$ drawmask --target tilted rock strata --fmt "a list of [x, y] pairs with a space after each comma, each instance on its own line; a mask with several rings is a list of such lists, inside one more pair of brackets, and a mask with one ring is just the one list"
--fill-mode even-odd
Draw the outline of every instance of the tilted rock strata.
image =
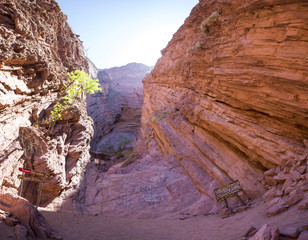
[[73, 204], [77, 213], [96, 215], [101, 214], [107, 216], [130, 216], [146, 218], [153, 218], [170, 215], [189, 217], [196, 214], [217, 213], [217, 207], [212, 204], [206, 204], [212, 201], [210, 198], [199, 193], [189, 178], [174, 158], [167, 162], [161, 161], [163, 156], [155, 140], [152, 137], [147, 143], [148, 151], [143, 148], [143, 156], [125, 168], [120, 164], [115, 165], [105, 172], [100, 170], [100, 168], [93, 165], [88, 165], [86, 173]]
[[[166, 156], [174, 156], [201, 192], [214, 198], [213, 189], [239, 179], [246, 194], [251, 198], [261, 197], [265, 190], [261, 182], [264, 170], [285, 165], [288, 160], [301, 161], [307, 157], [307, 148], [303, 141], [308, 138], [308, 96], [307, 21], [308, 5], [306, 1], [230, 1], [222, 0], [220, 1], [202, 1], [192, 10], [191, 14], [169, 43], [153, 70], [144, 80], [144, 101], [142, 117], [143, 136], [153, 129], [157, 140]], [[216, 12], [219, 16], [208, 25], [205, 34], [200, 30], [201, 23]], [[215, 184], [209, 184], [208, 178], [214, 179]]]
[[[52, 131], [48, 131], [43, 123], [48, 117], [62, 85], [62, 81], [66, 78], [66, 72], [78, 69], [87, 71], [88, 67], [87, 60], [84, 55], [81, 42], [68, 25], [66, 21], [67, 17], [62, 12], [57, 3], [53, 0], [33, 1], [2, 0], [0, 4], [0, 135], [0, 185], [2, 185], [0, 192], [10, 192], [16, 195], [20, 180], [16, 177], [22, 173], [18, 171], [18, 167], [25, 167], [40, 171], [45, 171], [53, 175], [45, 181], [41, 201], [42, 205], [46, 205], [61, 193], [65, 194], [78, 185], [83, 174], [86, 164], [89, 159], [89, 144], [92, 134], [92, 121], [87, 117], [84, 103], [78, 102], [64, 113], [62, 121], [58, 121]], [[25, 182], [23, 195], [32, 202], [36, 204], [36, 199], [38, 187], [38, 183]]]

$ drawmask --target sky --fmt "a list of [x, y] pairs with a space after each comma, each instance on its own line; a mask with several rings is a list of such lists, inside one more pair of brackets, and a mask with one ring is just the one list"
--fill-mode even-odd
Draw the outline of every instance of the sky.
[[59, 4], [62, 10], [68, 17], [68, 21], [74, 33], [79, 35], [83, 43], [86, 54], [94, 63], [99, 68], [109, 68], [117, 66], [122, 66], [132, 62], [142, 63], [153, 67], [161, 55], [160, 51], [165, 47], [171, 39], [173, 35], [184, 22], [189, 15], [192, 9], [198, 2], [198, 0], [56, 0]]

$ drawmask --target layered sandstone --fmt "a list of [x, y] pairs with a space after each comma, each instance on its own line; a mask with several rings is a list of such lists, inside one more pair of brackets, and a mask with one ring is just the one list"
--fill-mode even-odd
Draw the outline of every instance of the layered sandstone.
[[[144, 102], [142, 116], [142, 131], [145, 138], [152, 132], [167, 159], [176, 159], [199, 191], [210, 198], [208, 205], [215, 204], [214, 188], [227, 184], [234, 180], [239, 180], [248, 198], [257, 198], [274, 185], [280, 191], [290, 172], [296, 175], [289, 184], [290, 192], [298, 185], [306, 185], [307, 173], [308, 105], [308, 62], [307, 53], [308, 5], [306, 1], [271, 0], [267, 1], [209, 1], [202, 0], [192, 11], [182, 27], [175, 34], [165, 49], [153, 70], [144, 80]], [[264, 180], [264, 171], [272, 168], [271, 178], [277, 178], [275, 183]], [[286, 192], [280, 192], [273, 196], [282, 197]], [[284, 171], [284, 178], [277, 176], [280, 171]], [[298, 186], [298, 191], [303, 192], [308, 190]]]
[[[87, 116], [84, 102], [77, 102], [63, 114], [62, 120], [57, 122], [53, 128], [47, 125], [46, 121], [62, 87], [62, 83], [66, 77], [66, 72], [78, 69], [87, 71], [88, 64], [83, 52], [82, 43], [67, 24], [67, 17], [62, 13], [60, 8], [54, 0], [35, 1], [1, 0], [0, 5], [0, 138], [0, 182], [1, 188], [0, 193], [9, 192], [17, 195], [17, 189], [20, 185], [20, 180], [17, 176], [22, 173], [18, 171], [19, 166], [38, 171], [45, 171], [51, 175], [45, 181], [42, 192], [41, 205], [46, 205], [61, 194], [63, 200], [73, 198], [74, 190], [79, 184], [84, 172], [86, 165], [89, 160], [89, 144], [92, 134], [92, 121]], [[25, 181], [23, 188], [22, 195], [32, 203], [36, 203], [39, 183]]]

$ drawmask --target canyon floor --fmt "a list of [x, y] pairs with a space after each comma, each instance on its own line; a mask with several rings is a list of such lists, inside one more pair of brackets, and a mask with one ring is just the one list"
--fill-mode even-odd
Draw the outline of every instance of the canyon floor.
[[[277, 226], [281, 230], [289, 226], [298, 227], [308, 224], [308, 215], [307, 211], [298, 210], [295, 206], [287, 211], [278, 215], [268, 218], [264, 215], [265, 205], [260, 202], [256, 202], [253, 207], [245, 211], [223, 219], [218, 215], [189, 217], [182, 221], [178, 217], [170, 216], [162, 218], [150, 219], [125, 218], [100, 216], [82, 215], [75, 215], [70, 213], [56, 212], [48, 212], [40, 209], [45, 217], [53, 228], [66, 240], [76, 240], [80, 239], [99, 240], [103, 239], [114, 240], [136, 240], [140, 239], [145, 240], [179, 240], [183, 239], [200, 240], [219, 240], [223, 239], [230, 240], [240, 240], [252, 225], [258, 229], [262, 227], [265, 223]], [[0, 230], [1, 234], [0, 239], [14, 239], [14, 228], [0, 221]]]

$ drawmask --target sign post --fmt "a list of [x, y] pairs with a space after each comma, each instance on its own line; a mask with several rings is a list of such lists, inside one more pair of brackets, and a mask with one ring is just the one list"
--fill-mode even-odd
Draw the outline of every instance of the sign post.
[[[48, 173], [42, 172], [37, 171], [26, 168], [19, 168], [19, 171], [23, 172], [23, 175], [18, 175], [18, 178], [21, 179], [21, 184], [18, 195], [21, 196], [22, 192], [23, 185], [23, 181], [30, 181], [35, 182], [40, 184], [37, 198], [36, 207], [37, 209], [38, 207], [40, 202], [42, 189], [44, 184], [45, 178], [50, 176]], [[30, 174], [30, 176], [25, 176], [25, 172], [26, 174]]]
[[240, 201], [243, 206], [245, 206], [245, 204], [238, 194], [238, 192], [242, 191], [242, 189], [238, 180], [236, 180], [236, 181], [216, 189], [214, 191], [217, 202], [220, 203], [221, 201], [225, 201], [226, 207], [228, 208], [227, 198], [229, 197], [236, 196]]

